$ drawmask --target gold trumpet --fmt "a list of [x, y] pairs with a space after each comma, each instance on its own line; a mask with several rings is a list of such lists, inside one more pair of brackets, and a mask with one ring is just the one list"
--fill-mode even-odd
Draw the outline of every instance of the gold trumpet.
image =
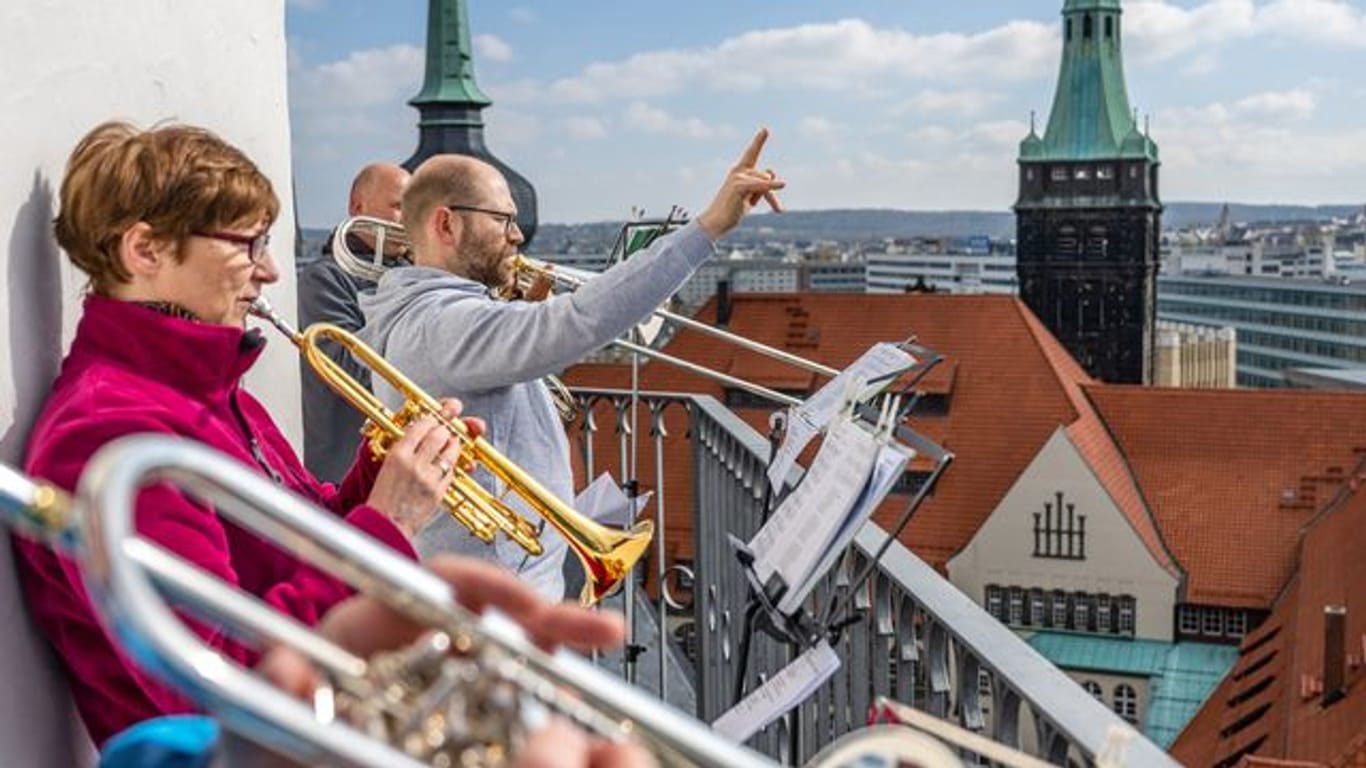
[[[472, 435], [462, 421], [444, 418], [439, 401], [427, 394], [390, 363], [349, 332], [329, 323], [315, 323], [301, 333], [276, 314], [263, 296], [252, 304], [252, 313], [268, 321], [292, 341], [325, 384], [368, 418], [363, 432], [375, 457], [382, 457], [410, 423], [426, 414], [434, 418], [461, 443], [461, 456], [442, 504], [449, 514], [483, 541], [491, 542], [498, 529], [534, 556], [543, 552], [537, 527], [479, 484], [465, 469], [482, 465], [525, 502], [562, 535], [583, 566], [587, 578], [579, 602], [589, 606], [615, 591], [648, 547], [653, 534], [653, 522], [641, 521], [625, 532], [598, 524], [576, 511], [480, 437]], [[331, 339], [402, 395], [406, 401], [397, 412], [390, 410], [366, 387], [362, 385], [319, 349], [320, 340]]]

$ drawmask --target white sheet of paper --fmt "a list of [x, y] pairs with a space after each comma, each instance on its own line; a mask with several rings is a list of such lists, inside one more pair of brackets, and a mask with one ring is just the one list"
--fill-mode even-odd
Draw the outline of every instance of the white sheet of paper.
[[597, 522], [618, 527], [627, 527], [634, 521], [651, 497], [651, 492], [643, 493], [635, 499], [635, 506], [632, 510], [631, 499], [623, 491], [613, 476], [605, 472], [600, 475], [576, 497], [574, 504], [576, 510]]
[[748, 544], [755, 557], [754, 570], [762, 585], [776, 573], [788, 586], [800, 584], [824, 554], [829, 543], [852, 509], [869, 478], [880, 447], [878, 440], [854, 422], [844, 417], [835, 421], [801, 484], [786, 498], [773, 515]]
[[[856, 378], [865, 382], [859, 385], [858, 401], [863, 402], [884, 389], [891, 374], [905, 371], [915, 365], [916, 359], [896, 344], [881, 342], [871, 347], [849, 366], [800, 405], [790, 409], [788, 431], [768, 471], [770, 485], [779, 488], [794, 464], [797, 457], [814, 436], [825, 429], [841, 408], [851, 381]], [[793, 425], [797, 425], [797, 431], [793, 433]]]
[[801, 583], [791, 586], [778, 603], [778, 611], [789, 615], [794, 612], [823, 576], [843, 553], [859, 530], [871, 516], [877, 507], [890, 491], [915, 453], [912, 449], [894, 443], [884, 445], [879, 452], [870, 479], [844, 522], [831, 540], [824, 555]]
[[839, 669], [840, 659], [828, 643], [822, 640], [772, 677], [712, 723], [712, 727], [721, 735], [742, 743], [809, 697]]

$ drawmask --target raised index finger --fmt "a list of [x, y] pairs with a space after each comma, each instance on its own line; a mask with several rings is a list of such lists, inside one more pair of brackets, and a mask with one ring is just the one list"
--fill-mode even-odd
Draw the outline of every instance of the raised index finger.
[[741, 168], [752, 168], [756, 167], [759, 156], [763, 148], [769, 133], [767, 128], [760, 128], [749, 145], [742, 154], [739, 159], [736, 167]]

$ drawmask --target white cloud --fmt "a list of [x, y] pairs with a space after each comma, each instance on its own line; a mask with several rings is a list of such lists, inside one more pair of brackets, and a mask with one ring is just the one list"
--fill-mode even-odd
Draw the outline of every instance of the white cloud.
[[1357, 47], [1366, 46], [1366, 12], [1340, 0], [1276, 0], [1258, 12], [1259, 25], [1270, 34], [1280, 35], [1299, 40]]
[[976, 144], [999, 148], [1004, 147], [1015, 148], [1023, 138], [1027, 135], [1029, 127], [1027, 123], [1015, 120], [996, 120], [978, 124], [972, 127], [968, 133], [968, 137]]
[[1199, 107], [1161, 111], [1156, 117], [1154, 135], [1161, 147], [1167, 197], [1288, 202], [1317, 202], [1360, 199], [1359, 177], [1366, 169], [1366, 128], [1355, 126], [1336, 128], [1305, 124], [1317, 108], [1317, 97], [1306, 90], [1254, 93], [1228, 103], [1216, 102]]
[[482, 59], [497, 62], [504, 62], [512, 60], [515, 56], [512, 47], [502, 39], [492, 34], [481, 34], [474, 36], [473, 41], [477, 55]]
[[925, 89], [891, 109], [893, 113], [912, 111], [923, 113], [947, 113], [968, 116], [979, 114], [1004, 98], [1001, 94], [972, 88], [949, 90]]
[[566, 133], [572, 137], [583, 139], [600, 139], [607, 137], [607, 130], [603, 121], [595, 117], [581, 116], [570, 116], [563, 121], [563, 127]]
[[828, 139], [832, 138], [843, 129], [843, 126], [822, 116], [808, 116], [801, 119], [798, 124], [798, 134], [804, 137], [814, 139]]
[[388, 47], [355, 51], [344, 59], [323, 64], [311, 70], [295, 70], [290, 82], [291, 106], [302, 109], [306, 113], [315, 111], [336, 113], [357, 108], [392, 104], [416, 93], [421, 84], [425, 55], [423, 49], [415, 45], [399, 44]]
[[624, 118], [627, 125], [648, 133], [662, 134], [691, 139], [706, 139], [730, 134], [730, 129], [725, 126], [713, 127], [697, 117], [677, 118], [660, 108], [652, 106], [642, 101], [636, 101], [629, 105], [624, 112]]
[[902, 30], [878, 28], [860, 19], [752, 31], [729, 38], [711, 47], [662, 50], [636, 54], [616, 62], [593, 62], [576, 75], [551, 82], [548, 92], [558, 99], [573, 102], [595, 102], [615, 98], [636, 99], [661, 95], [696, 86], [717, 91], [747, 92], [770, 88], [809, 88], [844, 92], [873, 87], [878, 79], [900, 84], [910, 80], [958, 81], [973, 78], [1016, 80], [1044, 75], [1056, 64], [1058, 41], [1055, 27], [1028, 21], [1013, 21], [981, 33], [917, 35]]
[[[1124, 5], [1123, 34], [1126, 47], [1139, 61], [1163, 61], [1191, 52], [1207, 57], [1212, 49], [1239, 39], [1258, 37], [1282, 38], [1298, 42], [1321, 43], [1353, 47], [1366, 47], [1366, 12], [1340, 0], [1276, 0], [1259, 6], [1250, 0], [1210, 0], [1188, 8], [1176, 5], [1170, 0], [1132, 0]], [[1198, 72], [1202, 64], [1198, 57], [1193, 65]]]
[[1313, 115], [1317, 106], [1317, 98], [1312, 92], [1300, 89], [1286, 91], [1266, 92], [1251, 95], [1238, 100], [1233, 106], [1234, 110], [1250, 118], [1259, 118], [1305, 120]]
[[1195, 49], [1221, 44], [1229, 40], [1254, 34], [1256, 23], [1256, 8], [1251, 0], [1212, 0], [1191, 8], [1180, 7], [1166, 0], [1139, 0], [1126, 3], [1121, 23], [1121, 31], [1126, 49], [1140, 60], [1166, 60]]

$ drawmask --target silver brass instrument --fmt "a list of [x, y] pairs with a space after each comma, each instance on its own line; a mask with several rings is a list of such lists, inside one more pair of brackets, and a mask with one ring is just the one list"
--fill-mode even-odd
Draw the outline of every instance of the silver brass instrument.
[[[404, 266], [411, 263], [406, 254], [411, 250], [411, 244], [402, 227], [383, 219], [367, 216], [357, 216], [348, 219], [333, 232], [331, 241], [333, 258], [338, 267], [350, 275], [377, 282], [384, 273], [389, 262]], [[350, 237], [358, 237], [373, 249], [368, 259], [354, 251], [350, 246]]]
[[[346, 243], [346, 234], [363, 233], [377, 242], [409, 242], [401, 225], [369, 217], [351, 217], [337, 227], [333, 243], [333, 254], [339, 267], [356, 276], [383, 275], [383, 263], [368, 261], [352, 253]], [[821, 376], [833, 378], [839, 370], [668, 310], [660, 308], [653, 311], [653, 316], [667, 323], [718, 338], [741, 348], [814, 373]], [[718, 382], [725, 386], [743, 390], [784, 406], [794, 406], [802, 403], [801, 399], [741, 378], [727, 374], [625, 339], [615, 339], [612, 344], [645, 357], [660, 361]], [[517, 283], [524, 286], [539, 278], [550, 280], [553, 286], [562, 290], [577, 290], [594, 277], [596, 273], [549, 264], [518, 253], [514, 262]]]
[[[717, 735], [711, 728], [564, 650], [549, 653], [530, 643], [514, 623], [495, 612], [480, 617], [460, 606], [449, 583], [234, 460], [196, 442], [159, 435], [141, 435], [117, 439], [94, 455], [80, 479], [74, 505], [62, 493], [0, 465], [0, 512], [26, 534], [45, 540], [78, 560], [93, 603], [124, 649], [138, 664], [191, 697], [230, 730], [302, 763], [360, 766], [499, 766], [511, 759], [537, 713], [548, 709], [605, 738], [638, 738], [667, 764], [743, 768], [776, 768], [775, 762]], [[216, 512], [342, 580], [429, 630], [410, 646], [362, 659], [255, 598], [206, 573], [135, 531], [134, 512], [139, 490], [163, 482], [215, 507]], [[311, 661], [324, 680], [310, 705], [219, 654], [175, 616], [168, 598], [180, 609], [223, 627], [245, 643], [287, 645]], [[940, 743], [906, 728], [891, 740], [886, 728], [852, 734], [830, 750], [823, 767], [912, 764], [931, 768], [962, 765]]]

